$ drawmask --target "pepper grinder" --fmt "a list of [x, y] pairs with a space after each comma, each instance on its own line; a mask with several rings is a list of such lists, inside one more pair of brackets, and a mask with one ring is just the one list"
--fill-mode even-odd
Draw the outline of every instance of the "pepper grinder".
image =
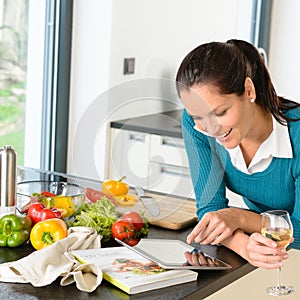
[[11, 146], [7, 145], [0, 149], [0, 218], [4, 215], [11, 214], [15, 214], [16, 212], [15, 208], [16, 198], [16, 185], [17, 163], [17, 155], [14, 149]]

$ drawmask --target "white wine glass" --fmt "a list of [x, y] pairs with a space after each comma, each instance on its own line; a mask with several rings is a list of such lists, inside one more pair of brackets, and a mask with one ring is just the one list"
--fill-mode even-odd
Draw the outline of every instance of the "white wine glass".
[[[290, 217], [288, 212], [284, 210], [270, 210], [272, 211], [267, 211], [261, 214], [262, 218], [262, 227], [261, 231], [262, 235], [271, 239], [276, 242], [279, 248], [286, 248], [289, 244], [292, 238], [293, 234], [293, 227], [291, 222]], [[267, 288], [266, 291], [269, 295], [275, 296], [279, 296], [288, 295], [295, 292], [295, 288], [290, 286], [286, 286], [281, 283], [281, 266], [277, 271], [277, 275], [278, 279], [277, 281], [277, 285]]]

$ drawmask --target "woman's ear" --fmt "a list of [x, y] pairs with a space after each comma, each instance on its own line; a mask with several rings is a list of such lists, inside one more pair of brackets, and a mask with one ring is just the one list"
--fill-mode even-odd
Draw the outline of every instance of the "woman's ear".
[[254, 102], [256, 98], [256, 93], [255, 88], [253, 82], [250, 77], [246, 77], [244, 86], [245, 88], [245, 94], [249, 100], [249, 101]]

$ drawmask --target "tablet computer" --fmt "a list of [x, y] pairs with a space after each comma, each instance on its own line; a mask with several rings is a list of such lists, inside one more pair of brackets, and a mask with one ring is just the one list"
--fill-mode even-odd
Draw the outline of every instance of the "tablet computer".
[[168, 269], [177, 269], [222, 270], [226, 270], [232, 268], [229, 264], [217, 258], [207, 254], [192, 246], [179, 240], [159, 239], [154, 239], [142, 238], [139, 243], [134, 246], [130, 246], [122, 241], [118, 239], [115, 240], [122, 245], [134, 251], [156, 263], [163, 268]]

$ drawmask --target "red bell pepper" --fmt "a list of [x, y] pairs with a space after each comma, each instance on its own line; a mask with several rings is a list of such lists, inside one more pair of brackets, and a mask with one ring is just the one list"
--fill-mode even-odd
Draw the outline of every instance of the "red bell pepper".
[[43, 203], [37, 202], [39, 203], [33, 203], [28, 210], [28, 215], [31, 219], [33, 224], [35, 224], [41, 221], [43, 221], [47, 219], [58, 218], [62, 219], [62, 215], [61, 211], [53, 207], [50, 207], [50, 201], [49, 201], [47, 206], [46, 207]]
[[42, 196], [47, 197], [56, 197], [56, 194], [46, 191], [42, 191], [41, 194]]

